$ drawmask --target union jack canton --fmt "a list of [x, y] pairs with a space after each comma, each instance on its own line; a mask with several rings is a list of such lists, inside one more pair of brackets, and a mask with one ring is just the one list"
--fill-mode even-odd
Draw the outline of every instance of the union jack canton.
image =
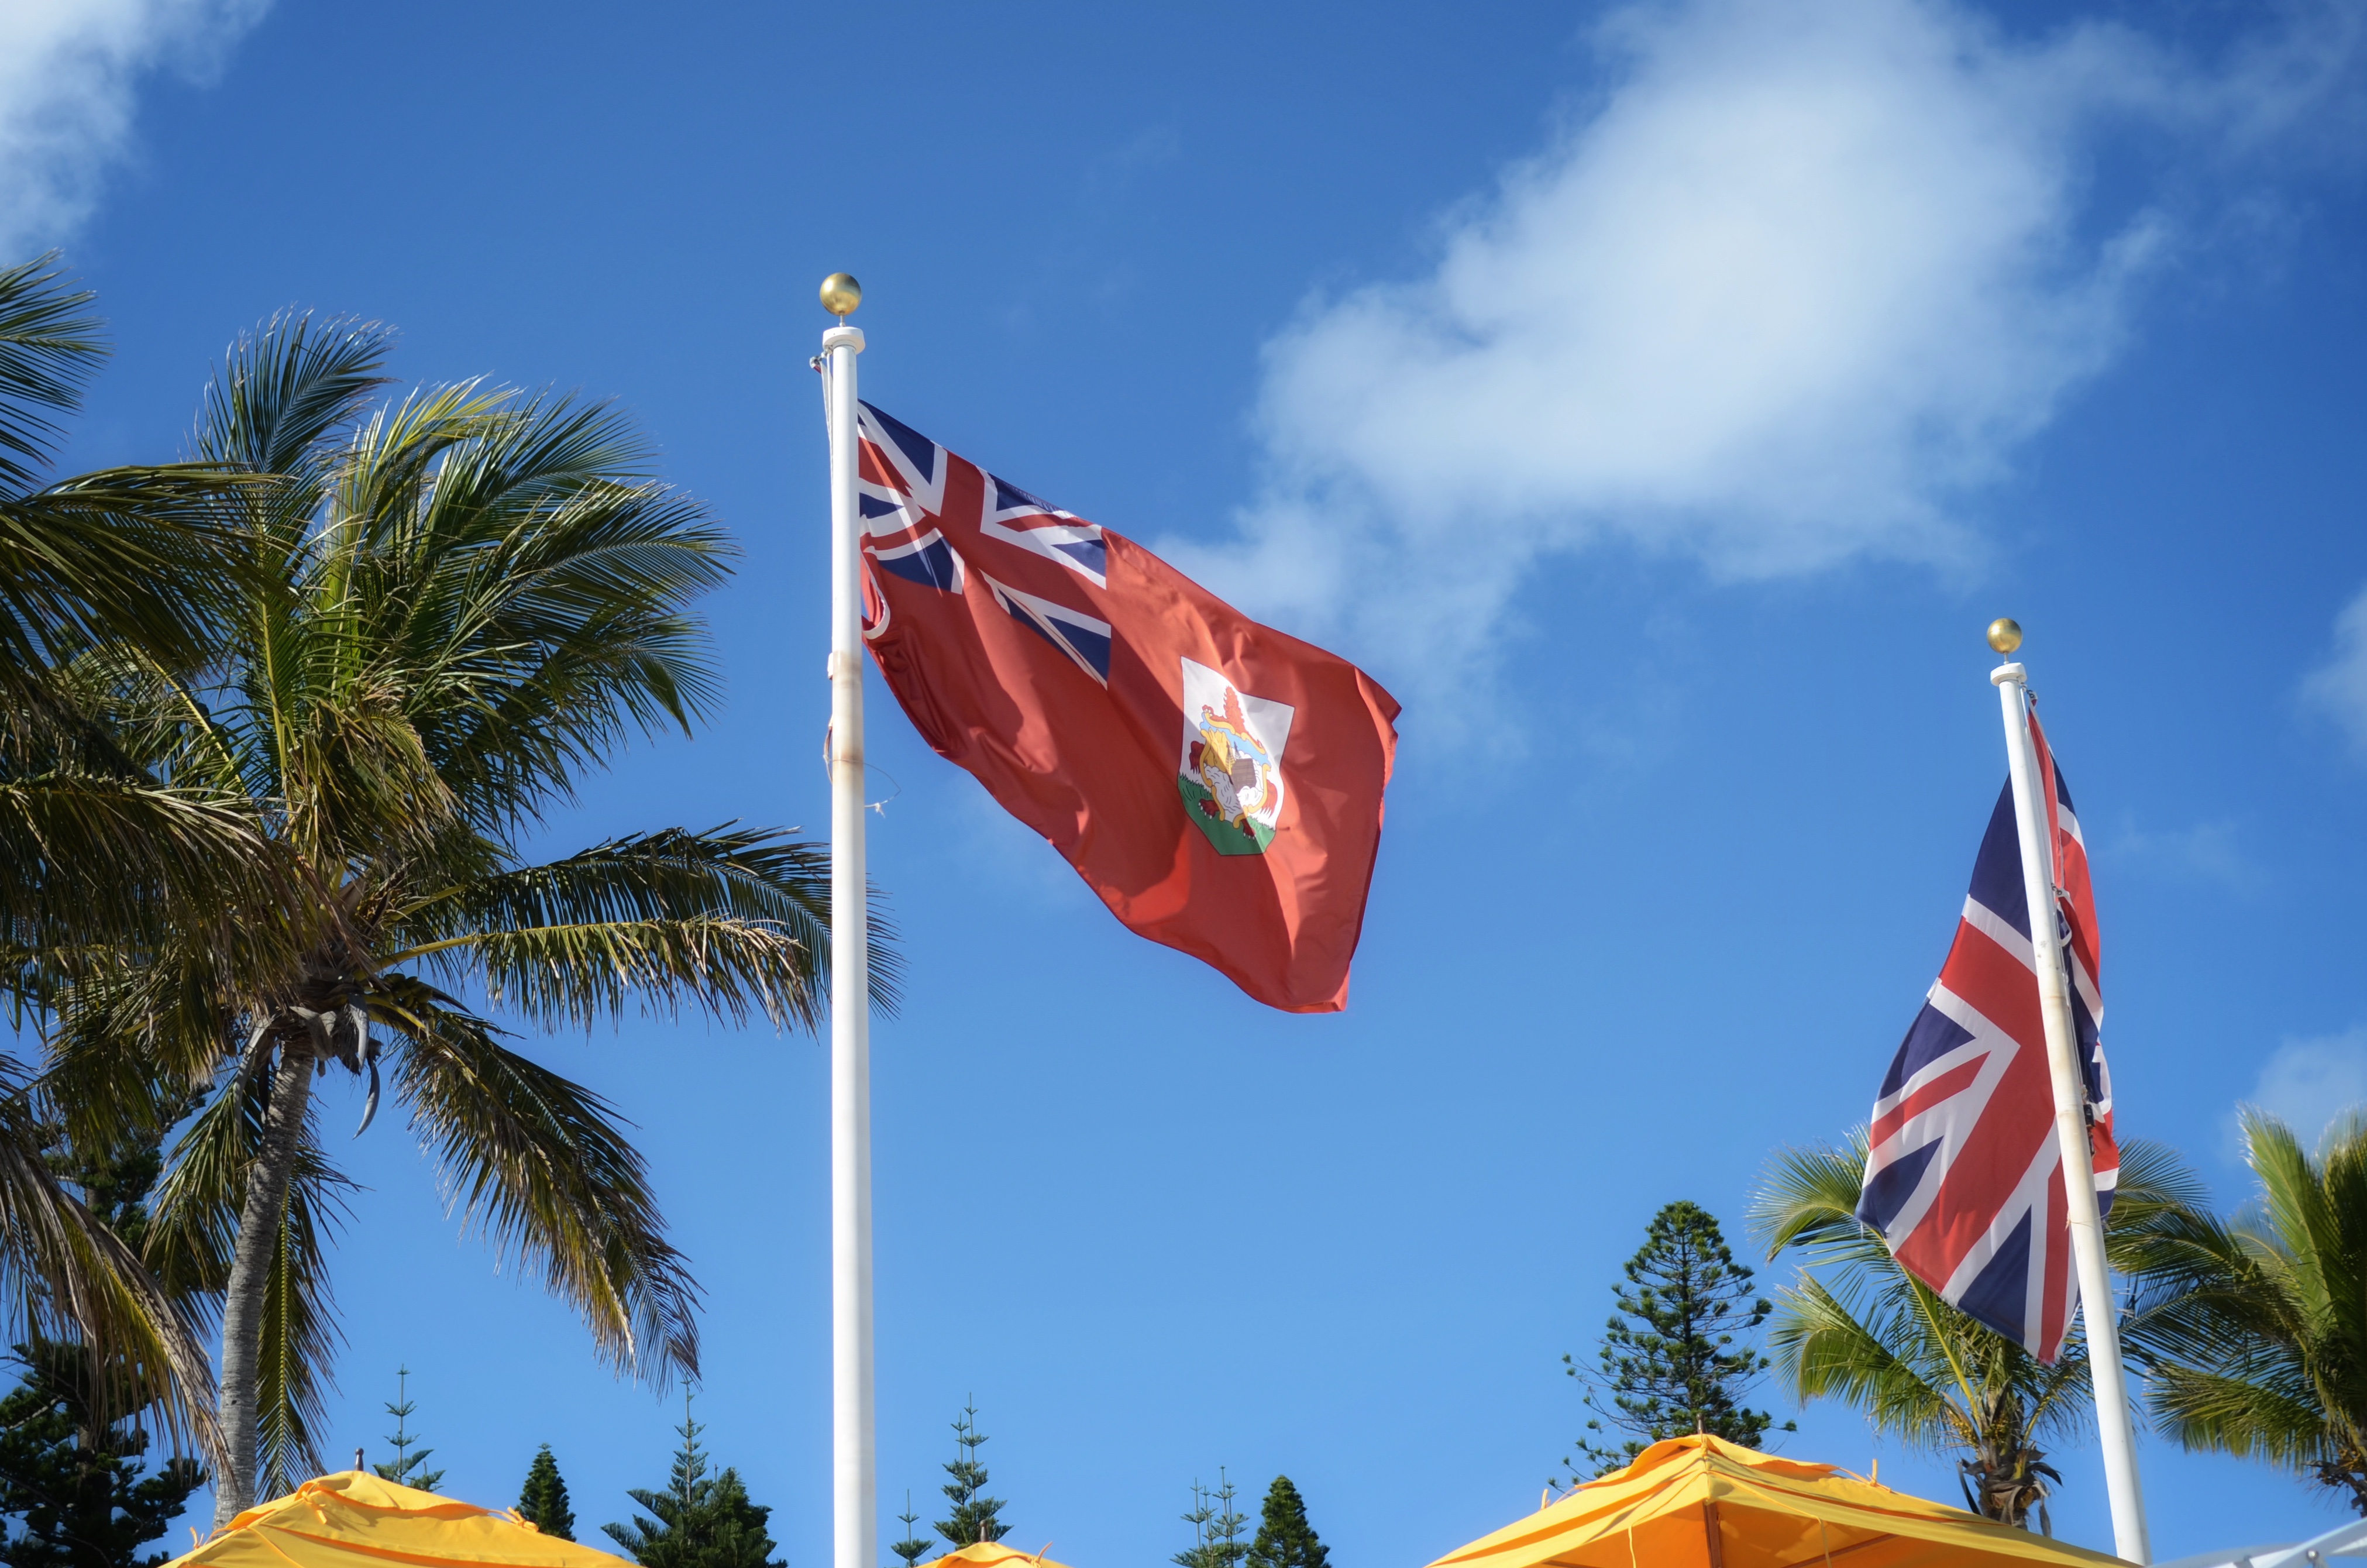
[[[957, 595], [965, 593], [972, 555], [997, 543], [1012, 547], [989, 562], [1012, 581], [978, 572], [996, 605], [1063, 653], [1104, 687], [1109, 680], [1113, 636], [1110, 623], [1047, 594], [1073, 598], [1061, 585], [1072, 580], [1107, 588], [1104, 531], [947, 452], [946, 449], [866, 403], [857, 410], [866, 461], [858, 479], [858, 504], [868, 557], [877, 569], [916, 584]], [[954, 512], [975, 520], [975, 537], [957, 548], [943, 531]], [[886, 628], [887, 602], [874, 597], [865, 635], [875, 640]], [[1033, 594], [1014, 585], [1021, 579], [1040, 590]], [[1046, 562], [1062, 570], [1046, 574]]]
[[[2010, 783], [1990, 817], [1947, 960], [1894, 1058], [1874, 1108], [1859, 1218], [1882, 1233], [1898, 1263], [1950, 1302], [2050, 1364], [2057, 1358], [2078, 1298], [2071, 1260], [2064, 1182]], [[2085, 1083], [2091, 1153], [2100, 1209], [2109, 1210], [2119, 1172], [2109, 1076], [2101, 1047], [2097, 927], [2088, 858], [2073, 805], [2033, 713], [2029, 720], [2048, 812], [2058, 925], [2070, 982], [2071, 1010]]]

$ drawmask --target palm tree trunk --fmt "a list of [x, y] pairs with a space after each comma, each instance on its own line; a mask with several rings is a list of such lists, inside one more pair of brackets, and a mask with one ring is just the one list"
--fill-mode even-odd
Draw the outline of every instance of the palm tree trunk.
[[254, 1504], [258, 1454], [257, 1367], [271, 1266], [281, 1237], [288, 1193], [300, 1145], [314, 1064], [311, 1041], [302, 1029], [282, 1036], [279, 1066], [272, 1081], [260, 1146], [248, 1176], [224, 1303], [219, 1416], [225, 1450], [225, 1472], [216, 1480], [214, 1526], [218, 1529]]

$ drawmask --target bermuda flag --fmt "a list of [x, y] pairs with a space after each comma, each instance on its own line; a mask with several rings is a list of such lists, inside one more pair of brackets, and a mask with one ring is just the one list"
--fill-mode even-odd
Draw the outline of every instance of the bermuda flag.
[[1292, 1012], [1342, 1008], [1380, 834], [1399, 705], [1353, 664], [1249, 619], [1129, 540], [1039, 500], [864, 403], [859, 482], [866, 569], [865, 635], [885, 680], [927, 744], [971, 773], [1004, 809], [1048, 839], [1130, 930], [1204, 960], [1260, 1002]]
[[[2064, 1184], [2010, 783], [1989, 819], [1953, 946], [1925, 1004], [1897, 1051], [1875, 1102], [1859, 1218], [1882, 1233], [1897, 1261], [1949, 1301], [2050, 1364], [2056, 1359], [2076, 1302]], [[2049, 815], [2058, 926], [2069, 974], [2072, 1016], [2086, 1083], [2091, 1152], [2100, 1208], [2109, 1210], [2119, 1169], [2109, 1077], [2101, 1048], [2097, 926], [2087, 855], [2071, 799], [2033, 712], [2030, 723]]]

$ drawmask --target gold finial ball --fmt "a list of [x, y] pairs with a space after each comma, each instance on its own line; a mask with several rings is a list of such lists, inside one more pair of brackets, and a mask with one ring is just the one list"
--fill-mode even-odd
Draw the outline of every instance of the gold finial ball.
[[1987, 631], [1987, 640], [1989, 646], [2000, 655], [2011, 655], [2022, 642], [2023, 632], [2018, 622], [2009, 618], [1999, 618], [1990, 623]]
[[862, 301], [862, 290], [857, 280], [851, 274], [834, 271], [822, 281], [819, 292], [821, 302], [827, 312], [843, 319], [855, 310]]

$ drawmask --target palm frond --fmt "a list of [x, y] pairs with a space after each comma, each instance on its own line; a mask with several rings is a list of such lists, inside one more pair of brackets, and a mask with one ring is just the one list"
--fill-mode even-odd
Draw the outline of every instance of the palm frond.
[[2124, 1227], [2140, 1228], [2157, 1213], [2191, 1213], [2208, 1210], [2210, 1197], [2207, 1186], [2176, 1149], [2153, 1139], [2132, 1139], [2120, 1147], [2120, 1166], [2112, 1209], [2115, 1220], [2109, 1221]]
[[278, 871], [267, 846], [238, 807], [200, 793], [132, 783], [109, 776], [62, 767], [37, 775], [0, 776], [0, 917], [13, 925], [23, 943], [66, 954], [79, 942], [108, 937], [127, 942], [157, 941], [170, 926], [241, 945], [223, 919], [230, 911], [255, 912], [276, 903]]
[[2307, 1316], [2282, 1284], [2289, 1272], [2278, 1249], [2261, 1244], [2203, 1210], [2166, 1211], [2124, 1232], [2115, 1251], [2113, 1265], [2133, 1281], [2130, 1313], [2123, 1327], [2123, 1340], [2138, 1364], [2157, 1368], [2184, 1362], [2212, 1364], [2259, 1336], [2287, 1341], [2306, 1333]]
[[2340, 1224], [2328, 1201], [2315, 1162], [2285, 1124], [2256, 1108], [2248, 1107], [2240, 1115], [2248, 1161], [2260, 1185], [2251, 1218], [2239, 1216], [2237, 1228], [2259, 1235], [2288, 1259], [2293, 1270], [2292, 1284], [2302, 1308], [2315, 1315], [2329, 1310], [2336, 1280], [2328, 1277], [2327, 1265], [2339, 1257], [2341, 1247]]
[[778, 1024], [814, 1028], [821, 1014], [822, 993], [814, 983], [818, 963], [812, 951], [770, 924], [695, 915], [689, 918], [593, 922], [484, 933], [455, 940], [444, 952], [459, 955], [480, 974], [492, 1000], [549, 1027], [588, 1028], [636, 1006], [662, 1017], [674, 1017], [686, 1005], [738, 1025], [757, 1013]]
[[2259, 1186], [2252, 1201], [2229, 1221], [2219, 1221], [2198, 1207], [2154, 1214], [2133, 1240], [2124, 1265], [2137, 1279], [2137, 1290], [2125, 1336], [2146, 1378], [2155, 1422], [2186, 1446], [2264, 1459], [2344, 1492], [2367, 1510], [2367, 1123], [2338, 1122], [2314, 1158], [2282, 1122], [2254, 1108], [2242, 1115], [2248, 1158]]
[[[611, 840], [554, 863], [493, 872], [435, 892], [390, 915], [389, 926], [409, 944], [380, 956], [388, 966], [421, 960], [479, 968], [500, 1000], [546, 1022], [587, 1026], [632, 1004], [671, 1011], [687, 1003], [735, 1020], [759, 1010], [775, 1022], [816, 1027], [824, 995], [828, 957], [828, 866], [824, 850], [776, 830], [725, 826], [702, 833], [675, 829]], [[875, 902], [870, 929], [875, 1003], [892, 1013], [900, 971], [891, 931]]]
[[64, 433], [59, 417], [79, 408], [82, 391], [106, 354], [101, 324], [88, 310], [96, 296], [69, 285], [53, 255], [0, 270], [0, 687], [12, 687], [80, 646], [110, 639], [132, 640], [169, 665], [187, 665], [202, 650], [206, 618], [225, 602], [237, 559], [233, 526], [241, 497], [269, 478], [230, 473], [206, 462], [109, 469], [41, 487], [38, 477]]
[[93, 642], [121, 639], [135, 643], [171, 667], [186, 667], [202, 656], [205, 619], [230, 597], [229, 582], [241, 564], [232, 527], [242, 495], [272, 483], [193, 465], [103, 470], [28, 494], [0, 495], [0, 657], [19, 672], [46, 666]]
[[446, 833], [457, 815], [459, 803], [425, 754], [415, 727], [405, 721], [388, 694], [363, 689], [304, 703], [278, 761], [287, 840], [309, 864], [336, 866], [373, 856], [396, 860], [411, 859]]
[[777, 924], [811, 946], [826, 945], [830, 865], [826, 848], [772, 828], [742, 828], [729, 823], [709, 830], [666, 829], [606, 840], [557, 861], [498, 870], [428, 893], [388, 913], [390, 926], [432, 939], [460, 931], [536, 927], [591, 921], [674, 917], [700, 914]]
[[71, 286], [54, 251], [34, 260], [0, 269], [0, 489], [14, 491], [32, 487], [37, 472], [50, 461], [64, 431], [58, 418], [79, 409], [82, 392], [108, 353], [102, 322], [89, 312], [96, 295]]
[[164, 1289], [178, 1298], [198, 1301], [211, 1317], [230, 1274], [248, 1170], [260, 1146], [262, 1082], [260, 1048], [230, 1063], [219, 1089], [175, 1142], [166, 1168], [154, 1191], [143, 1248], [144, 1261]]
[[1951, 1400], [1947, 1390], [1901, 1351], [1901, 1342], [1913, 1346], [1916, 1336], [1903, 1331], [1895, 1310], [1876, 1328], [1817, 1278], [1804, 1274], [1795, 1287], [1779, 1287], [1768, 1340], [1770, 1354], [1788, 1388], [1799, 1401], [1833, 1396], [1862, 1411], [1874, 1428], [1927, 1449], [1961, 1443], [1969, 1436], [1965, 1414]]
[[307, 312], [285, 312], [235, 341], [205, 392], [195, 443], [197, 455], [207, 461], [258, 474], [315, 478], [341, 431], [357, 417], [370, 394], [391, 380], [380, 372], [393, 347], [393, 333], [380, 324], [337, 317], [317, 318]]
[[2267, 1460], [2301, 1471], [2334, 1456], [2321, 1404], [2302, 1369], [2282, 1360], [2262, 1360], [2216, 1372], [2172, 1363], [2157, 1369], [2151, 1380], [2151, 1405], [2156, 1421], [2166, 1433], [2189, 1449], [2217, 1451]]
[[602, 1354], [621, 1370], [663, 1383], [674, 1374], [696, 1378], [697, 1369], [697, 1288], [680, 1254], [668, 1243], [642, 1160], [601, 1097], [500, 1045], [490, 1024], [425, 995], [413, 995], [402, 1006], [426, 1027], [408, 1036], [396, 1059], [395, 1086], [439, 1168], [451, 1202], [470, 1228], [484, 1233], [504, 1262], [538, 1265], [548, 1290], [576, 1308]]
[[267, 1495], [287, 1493], [327, 1469], [318, 1442], [324, 1426], [326, 1394], [334, 1387], [334, 1368], [344, 1337], [337, 1325], [327, 1257], [328, 1241], [348, 1215], [342, 1191], [351, 1185], [329, 1165], [309, 1140], [297, 1164], [267, 1278], [257, 1364], [258, 1484]]
[[1890, 1255], [1878, 1235], [1856, 1217], [1867, 1156], [1866, 1131], [1862, 1126], [1842, 1145], [1818, 1144], [1782, 1150], [1772, 1158], [1751, 1203], [1749, 1224], [1771, 1259], [1788, 1248], [1803, 1250], [1818, 1264], [1853, 1267], [1887, 1267]]
[[39, 1114], [75, 1149], [107, 1149], [131, 1139], [164, 1147], [183, 1116], [210, 1099], [233, 1019], [215, 1000], [220, 976], [202, 965], [174, 962], [180, 953], [148, 958], [110, 949], [89, 958], [57, 994], [51, 1015], [48, 1063], [33, 1085]]
[[639, 733], [687, 726], [712, 707], [719, 687], [701, 634], [685, 607], [725, 579], [735, 549], [696, 501], [658, 483], [627, 482], [649, 455], [647, 442], [613, 410], [539, 397], [511, 405], [470, 438], [443, 451], [431, 483], [413, 483], [402, 506], [373, 493], [372, 578], [365, 586], [380, 644], [398, 653], [413, 684], [411, 711], [454, 789], [479, 805], [488, 829], [503, 828], [570, 794], [574, 775]]
[[62, 1185], [45, 1159], [47, 1134], [33, 1111], [25, 1083], [13, 1065], [0, 1064], [0, 1311], [15, 1341], [72, 1341], [88, 1351], [94, 1373], [94, 1402], [100, 1411], [118, 1416], [148, 1410], [176, 1449], [220, 1454], [221, 1436], [211, 1415], [212, 1376], [197, 1322], [152, 1277], [127, 1246]]

